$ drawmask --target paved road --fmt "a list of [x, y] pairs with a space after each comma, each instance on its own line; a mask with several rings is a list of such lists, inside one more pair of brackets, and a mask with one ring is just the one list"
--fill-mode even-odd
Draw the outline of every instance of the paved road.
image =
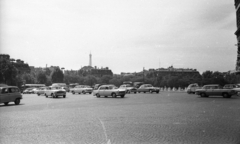
[[177, 144], [181, 143], [188, 144], [198, 143], [217, 144], [240, 144], [240, 97], [235, 96], [230, 99], [219, 97], [200, 98], [196, 95], [189, 95], [185, 93], [178, 92], [162, 92], [158, 94], [129, 94], [124, 98], [97, 98], [89, 94], [83, 95], [76, 94], [74, 95], [68, 93], [66, 98], [46, 98], [43, 96], [37, 96], [33, 94], [24, 94], [20, 105], [17, 106], [11, 103], [7, 107], [0, 103], [0, 143], [42, 143], [68, 143], [90, 143], [109, 144], [150, 143]]

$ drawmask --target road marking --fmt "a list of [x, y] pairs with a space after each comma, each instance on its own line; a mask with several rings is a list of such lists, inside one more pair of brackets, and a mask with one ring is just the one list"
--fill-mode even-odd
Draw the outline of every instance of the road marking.
[[110, 139], [108, 139], [105, 126], [103, 122], [100, 118], [98, 118], [102, 126], [105, 136], [107, 143], [107, 144], [111, 144], [111, 143]]

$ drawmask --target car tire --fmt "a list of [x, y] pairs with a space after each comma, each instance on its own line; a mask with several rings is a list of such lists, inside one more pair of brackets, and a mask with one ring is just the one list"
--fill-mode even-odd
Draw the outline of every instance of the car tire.
[[136, 92], [133, 93], [136, 94]]
[[88, 94], [93, 94], [91, 92]]
[[158, 94], [159, 92], [160, 91], [155, 92]]
[[15, 105], [19, 105], [20, 103], [20, 99], [19, 98], [14, 101]]
[[4, 102], [4, 105], [8, 105], [9, 102]]
[[51, 94], [52, 98], [56, 98], [55, 97], [53, 93]]
[[83, 94], [85, 94], [85, 91], [82, 91]]
[[121, 98], [124, 98], [125, 96], [126, 95], [121, 95]]
[[118, 97], [116, 95], [116, 93], [112, 93], [112, 97], [114, 98]]
[[203, 97], [207, 97], [205, 93], [201, 93], [200, 96]]
[[39, 95], [41, 94], [37, 93], [38, 96], [41, 96]]
[[63, 95], [63, 98], [66, 98], [66, 95]]
[[229, 98], [229, 94], [227, 93], [223, 93], [223, 98]]
[[100, 94], [97, 93], [96, 96], [98, 99], [100, 96]]
[[72, 90], [72, 94], [75, 94], [74, 90], [73, 92]]

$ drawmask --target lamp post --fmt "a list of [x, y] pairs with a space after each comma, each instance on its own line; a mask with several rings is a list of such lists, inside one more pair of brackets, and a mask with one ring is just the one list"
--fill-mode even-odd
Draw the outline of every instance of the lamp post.
[[66, 69], [62, 67], [61, 69], [62, 69], [64, 75], [64, 69]]
[[13, 81], [12, 83], [13, 75], [13, 61], [14, 63], [15, 59], [10, 59], [11, 65], [12, 63], [11, 70], [11, 79], [10, 80], [12, 86]]
[[143, 84], [145, 80], [144, 79], [144, 66], [143, 69]]

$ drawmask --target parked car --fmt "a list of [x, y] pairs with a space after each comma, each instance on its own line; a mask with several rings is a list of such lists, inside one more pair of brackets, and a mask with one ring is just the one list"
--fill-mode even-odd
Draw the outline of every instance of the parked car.
[[202, 87], [198, 87], [200, 86], [196, 83], [192, 84], [190, 84], [187, 88], [187, 93], [189, 94], [193, 93], [194, 95], [197, 88], [198, 89]]
[[231, 98], [231, 96], [235, 94], [235, 91], [232, 89], [223, 89], [220, 85], [216, 84], [213, 84], [209, 85], [205, 85], [201, 88], [196, 90], [196, 94], [201, 96], [202, 97], [217, 96], [223, 96], [225, 98]]
[[35, 88], [28, 88], [24, 90], [23, 93], [24, 94], [33, 94], [34, 93], [33, 89]]
[[225, 84], [223, 88], [225, 89], [229, 89], [238, 88], [240, 87], [238, 84], [227, 84], [226, 85]]
[[91, 94], [93, 90], [94, 89], [87, 85], [78, 85], [74, 87], [71, 92], [73, 93], [71, 94], [79, 93], [79, 94], [83, 93], [84, 94], [88, 93]]
[[125, 97], [125, 89], [121, 89], [116, 87], [117, 86], [111, 85], [104, 85], [100, 86], [97, 90], [94, 91], [93, 95], [94, 95], [99, 98], [100, 96], [104, 96], [106, 97], [111, 96], [115, 98], [118, 96], [122, 96], [120, 97], [123, 98]]
[[125, 89], [126, 94], [127, 93], [131, 93], [132, 92], [136, 94], [137, 92], [137, 88], [134, 87], [128, 84], [124, 84], [122, 85], [118, 88]]
[[154, 92], [159, 93], [160, 89], [156, 87], [154, 87], [150, 84], [144, 84], [140, 86], [137, 90], [138, 93], [143, 92], [144, 93], [148, 92], [153, 93]]
[[40, 87], [42, 88], [38, 88], [37, 95], [40, 96], [40, 95], [44, 95], [46, 90], [50, 90], [50, 87]]
[[64, 89], [61, 87], [49, 87], [49, 89], [46, 89], [44, 94], [46, 97], [51, 96], [53, 98], [58, 98], [58, 96], [62, 96], [64, 99], [66, 97], [66, 93], [65, 89]]
[[70, 92], [70, 88], [65, 84], [67, 83], [53, 83], [51, 87], [60, 87], [64, 88], [66, 92]]
[[5, 103], [3, 104], [8, 105], [9, 102], [13, 102], [17, 105], [19, 105], [22, 98], [22, 96], [19, 89], [17, 88], [19, 87], [13, 86], [2, 86], [4, 87], [0, 87], [0, 103]]

